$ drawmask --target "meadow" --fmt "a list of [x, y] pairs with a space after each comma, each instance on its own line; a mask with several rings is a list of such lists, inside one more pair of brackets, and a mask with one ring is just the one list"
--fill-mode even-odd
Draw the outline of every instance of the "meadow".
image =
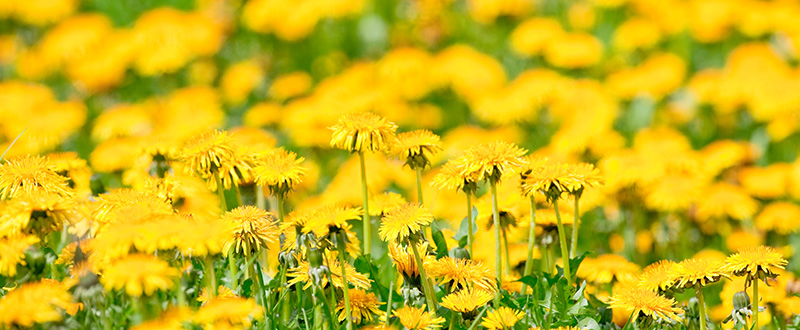
[[797, 329], [800, 325], [800, 160], [800, 2], [783, 0], [0, 0], [0, 257], [0, 329], [345, 329], [472, 330]]

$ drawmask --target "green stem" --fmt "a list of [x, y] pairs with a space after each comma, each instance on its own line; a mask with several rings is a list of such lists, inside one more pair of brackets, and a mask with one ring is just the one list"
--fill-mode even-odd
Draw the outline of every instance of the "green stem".
[[433, 289], [431, 286], [429, 278], [428, 278], [419, 252], [417, 247], [415, 243], [409, 240], [407, 245], [411, 246], [418, 268], [420, 275], [424, 293], [426, 297], [428, 303], [428, 307], [430, 311], [435, 312], [438, 308], [437, 303]]
[[230, 251], [228, 257], [228, 263], [230, 275], [231, 283], [230, 282], [231, 288], [232, 290], [236, 290], [238, 286], [238, 281], [237, 276], [238, 266], [236, 261], [236, 257], [233, 251]]
[[279, 222], [282, 224], [284, 221], [285, 212], [284, 209], [284, 197], [279, 194], [276, 196], [277, 200], [277, 205]]
[[505, 275], [510, 275], [510, 272], [512, 268], [510, 262], [509, 246], [509, 242], [507, 236], [507, 231], [503, 228], [501, 232], [504, 245], [505, 253], [506, 268], [505, 269]]
[[214, 261], [211, 256], [206, 256], [205, 260], [206, 272], [208, 279], [208, 284], [209, 288], [208, 288], [211, 299], [212, 298], [217, 296], [217, 288]]
[[395, 271], [391, 271], [390, 274], [390, 286], [388, 294], [387, 303], [386, 301], [387, 306], [386, 310], [385, 319], [387, 323], [388, 324], [391, 314], [392, 302], [392, 298], [394, 290], [393, 286], [395, 281], [394, 279], [395, 275]]
[[[346, 326], [346, 330], [353, 330], [352, 322], [352, 318], [349, 295], [349, 284], [347, 278], [345, 265], [346, 263], [345, 236], [344, 231], [339, 231], [338, 235], [339, 235], [337, 242], [337, 247], [339, 251], [338, 256], [339, 254], [340, 265], [342, 274], [343, 292], [344, 300], [345, 304]], [[362, 159], [362, 167], [363, 165], [363, 157]]]
[[[500, 231], [497, 190], [495, 181], [490, 181], [490, 185], [492, 201], [493, 220], [495, 235], [495, 255], [496, 277], [498, 282], [502, 287], [502, 261], [501, 254]], [[501, 290], [497, 290], [495, 293], [494, 302], [496, 308], [500, 306], [500, 294]]]
[[424, 205], [423, 199], [422, 180], [422, 173], [421, 168], [417, 168], [415, 169], [416, 173], [417, 194], [419, 205]]
[[696, 296], [698, 300], [699, 310], [699, 318], [700, 330], [705, 330], [706, 328], [706, 315], [704, 299], [703, 290], [701, 286], [696, 286], [695, 288]]
[[580, 222], [579, 207], [579, 196], [576, 195], [574, 198], [574, 220], [572, 232], [570, 251], [569, 255], [570, 259], [575, 258], [577, 248], [577, 244], [578, 232]]
[[468, 228], [468, 249], [470, 256], [470, 258], [474, 258], [473, 251], [473, 224], [472, 217], [473, 219], [472, 210], [472, 202], [471, 193], [467, 192], [467, 206], [468, 210], [467, 214]]
[[459, 314], [455, 311], [451, 311], [451, 318], [449, 328], [449, 330], [453, 330], [457, 329], [456, 326], [456, 321]]
[[267, 209], [266, 205], [266, 201], [263, 190], [263, 187], [259, 185], [255, 185], [256, 195], [257, 196], [256, 205], [259, 209], [265, 210]]
[[363, 226], [363, 234], [364, 238], [363, 243], [363, 249], [364, 255], [371, 255], [371, 239], [372, 235], [369, 211], [368, 196], [368, 189], [366, 171], [364, 152], [359, 152], [361, 171], [362, 191], [363, 199], [364, 213], [362, 218]]
[[221, 179], [218, 172], [215, 172], [214, 175], [217, 187], [217, 193], [220, 200], [220, 203], [221, 209], [223, 213], [228, 211], [227, 204], [224, 192], [224, 189], [222, 185]]
[[759, 330], [759, 317], [758, 312], [759, 314], [758, 281], [758, 277], [753, 280], [753, 296], [751, 305], [753, 309], [753, 330]]
[[[524, 276], [531, 276], [533, 269], [533, 254], [535, 246], [535, 215], [536, 209], [535, 200], [533, 194], [530, 197], [530, 226], [529, 231], [528, 252], [525, 267]], [[527, 285], [523, 283], [521, 293], [524, 294], [527, 292]]]
[[234, 185], [234, 189], [237, 201], [238, 206], [244, 206], [243, 201], [240, 189], [238, 185]]
[[314, 330], [318, 330], [322, 329], [322, 303], [318, 302], [317, 293], [318, 287], [315, 283], [312, 289], [313, 294], [314, 312]]
[[[256, 287], [257, 294], [261, 295], [262, 304], [264, 308], [264, 316], [266, 321], [268, 316], [267, 311], [269, 310], [267, 300], [266, 294], [263, 287], [262, 280], [261, 276], [257, 270], [257, 261], [250, 264], [248, 268], [250, 277]], [[280, 271], [283, 275], [282, 276], [285, 284], [285, 270], [281, 269]]]
[[565, 233], [558, 206], [558, 200], [554, 198], [553, 204], [557, 220], [558, 231], [560, 243], [563, 264], [564, 276], [567, 280], [570, 285], [572, 285], [572, 280], [570, 268], [570, 261], [567, 246]]

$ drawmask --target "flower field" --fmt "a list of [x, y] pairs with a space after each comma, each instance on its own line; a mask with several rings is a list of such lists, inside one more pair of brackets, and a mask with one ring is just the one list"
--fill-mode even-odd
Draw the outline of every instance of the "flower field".
[[497, 330], [796, 329], [800, 326], [800, 37], [800, 1], [781, 0], [0, 0], [0, 329], [300, 329], [304, 330], [405, 329]]

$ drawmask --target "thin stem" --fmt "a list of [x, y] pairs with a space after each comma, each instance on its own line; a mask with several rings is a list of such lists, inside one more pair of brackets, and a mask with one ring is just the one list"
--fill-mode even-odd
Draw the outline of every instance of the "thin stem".
[[576, 195], [574, 198], [574, 221], [572, 231], [570, 251], [570, 259], [575, 258], [577, 248], [577, 244], [578, 232], [580, 222], [579, 207], [579, 196]]
[[257, 196], [256, 205], [259, 209], [265, 210], [267, 209], [266, 205], [266, 201], [263, 190], [263, 187], [259, 185], [255, 185], [256, 195]]
[[234, 185], [234, 189], [238, 205], [238, 206], [242, 206], [244, 205], [240, 189], [238, 185]]
[[425, 270], [423, 264], [420, 254], [417, 247], [415, 243], [409, 240], [407, 245], [411, 246], [420, 275], [424, 293], [428, 302], [428, 307], [430, 311], [435, 312], [438, 308], [436, 298]]
[[468, 237], [467, 235], [468, 243], [468, 250], [471, 258], [473, 258], [473, 230], [474, 232], [472, 217], [473, 219], [472, 210], [472, 202], [471, 193], [467, 192], [467, 206], [468, 210], [467, 214], [468, 228]]
[[390, 286], [387, 301], [386, 303], [387, 305], [385, 317], [387, 324], [389, 320], [391, 315], [392, 302], [392, 298], [394, 290], [393, 285], [394, 287], [394, 281], [395, 273], [396, 272], [392, 271], [390, 277]]
[[[248, 270], [249, 268], [250, 277], [255, 285], [256, 286], [257, 294], [260, 294], [262, 299], [262, 304], [264, 308], [264, 316], [266, 321], [268, 316], [267, 311], [271, 308], [267, 308], [267, 298], [263, 288], [262, 278], [257, 270], [257, 261], [249, 264]], [[285, 272], [282, 268], [280, 271], [284, 274], [283, 277], [285, 283]]]
[[226, 212], [228, 211], [227, 204], [222, 184], [221, 179], [218, 172], [214, 172], [214, 176], [216, 183], [217, 193], [220, 200], [220, 204], [222, 212]]
[[277, 193], [276, 199], [277, 197], [277, 205], [279, 222], [282, 223], [284, 222], [285, 211], [284, 210], [284, 199], [282, 195], [278, 194]]
[[753, 309], [753, 330], [759, 330], [759, 317], [758, 312], [759, 314], [758, 282], [758, 277], [753, 280], [753, 296], [751, 305]]
[[[536, 209], [535, 200], [533, 194], [530, 197], [530, 223], [529, 234], [528, 249], [528, 253], [525, 266], [524, 276], [531, 276], [533, 269], [533, 254], [535, 246], [535, 215]], [[523, 283], [521, 293], [524, 294], [527, 292], [527, 285]]]
[[558, 200], [554, 198], [553, 204], [557, 220], [558, 231], [560, 243], [563, 264], [564, 275], [570, 285], [573, 283], [572, 280], [570, 268], [570, 261], [568, 253], [566, 238], [563, 225], [558, 207]]
[[206, 274], [208, 278], [209, 293], [212, 298], [217, 296], [217, 285], [215, 272], [214, 261], [211, 256], [206, 256], [205, 261], [206, 270]]
[[[347, 278], [345, 265], [346, 261], [345, 256], [346, 256], [345, 245], [345, 236], [344, 231], [339, 231], [338, 235], [339, 235], [337, 242], [337, 247], [339, 251], [338, 256], [339, 254], [340, 265], [342, 274], [343, 292], [344, 300], [345, 304], [346, 326], [347, 330], [353, 330], [352, 322], [352, 318], [349, 295], [349, 284]], [[362, 164], [363, 167], [363, 161]]]
[[699, 318], [700, 330], [705, 330], [706, 328], [706, 316], [705, 305], [704, 301], [703, 290], [701, 286], [696, 286], [695, 288], [696, 294], [697, 300], [698, 298], [699, 310], [699, 314], [700, 312]]
[[455, 311], [451, 311], [451, 318], [449, 328], [449, 330], [453, 330], [457, 329], [456, 326], [456, 321], [458, 317], [459, 313], [458, 313]]
[[371, 255], [371, 239], [372, 235], [369, 211], [368, 196], [368, 189], [366, 171], [364, 152], [359, 152], [361, 171], [362, 190], [364, 211], [362, 219], [363, 225], [363, 234], [364, 238], [363, 243], [363, 247], [364, 255]]
[[[498, 282], [502, 285], [502, 262], [501, 258], [500, 235], [500, 228], [498, 206], [498, 202], [496, 182], [490, 180], [490, 186], [492, 198], [492, 206], [494, 226], [495, 236], [495, 255], [496, 277]], [[496, 290], [494, 300], [495, 307], [500, 306], [500, 290]]]
[[421, 168], [417, 168], [415, 169], [416, 173], [417, 194], [419, 205], [424, 205], [423, 199], [422, 180], [422, 172]]
[[238, 286], [238, 280], [237, 275], [238, 267], [235, 254], [234, 253], [232, 249], [229, 253], [228, 258], [228, 263], [230, 275], [231, 283], [230, 282], [231, 288], [232, 290], [236, 290]]
[[501, 232], [502, 234], [502, 238], [504, 243], [505, 255], [506, 266], [505, 271], [505, 275], [509, 275], [509, 273], [511, 269], [509, 249], [509, 242], [507, 236], [507, 231], [503, 228]]

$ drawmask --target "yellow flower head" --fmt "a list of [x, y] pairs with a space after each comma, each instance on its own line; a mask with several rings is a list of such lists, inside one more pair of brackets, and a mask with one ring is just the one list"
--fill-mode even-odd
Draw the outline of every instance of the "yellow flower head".
[[467, 169], [467, 158], [463, 157], [459, 157], [448, 161], [441, 167], [437, 175], [434, 177], [432, 185], [437, 187], [440, 189], [452, 189], [461, 190], [469, 194], [474, 194], [477, 189], [478, 174], [474, 172], [469, 172]]
[[[308, 261], [300, 261], [298, 267], [290, 269], [287, 274], [290, 279], [287, 284], [291, 286], [297, 283], [305, 283], [304, 289], [310, 288], [314, 283], [312, 278], [309, 273], [311, 267]], [[352, 266], [348, 263], [345, 263], [345, 270], [348, 284], [358, 289], [369, 290], [372, 282], [366, 275], [360, 273]], [[341, 267], [335, 255], [329, 255], [325, 263], [330, 271], [334, 287], [339, 288], [343, 288], [343, 283]], [[328, 279], [326, 275], [321, 278], [321, 287], [325, 288], [328, 284]]]
[[[222, 178], [228, 170], [232, 168], [236, 160], [236, 155], [231, 143], [231, 137], [227, 132], [214, 130], [198, 135], [186, 142], [182, 151], [182, 157], [186, 165], [186, 172], [193, 175], [198, 174], [201, 178], [214, 181], [214, 174]], [[213, 186], [216, 187], [216, 181]]]
[[280, 234], [276, 219], [268, 212], [253, 206], [246, 205], [238, 207], [228, 212], [222, 216], [222, 221], [230, 224], [231, 228], [229, 237], [224, 244], [224, 253], [227, 254], [231, 251], [236, 254], [243, 254], [247, 256], [267, 248], [268, 244], [275, 242]]
[[85, 255], [90, 252], [90, 245], [93, 239], [89, 237], [88, 239], [84, 239], [67, 244], [61, 251], [58, 257], [55, 262], [56, 264], [71, 265], [75, 262], [80, 260], [76, 260], [76, 255], [79, 248], [81, 253]]
[[756, 217], [755, 222], [756, 227], [765, 231], [773, 231], [782, 235], [788, 235], [797, 232], [800, 228], [800, 206], [791, 202], [781, 201], [777, 201], [766, 205]]
[[428, 275], [439, 280], [441, 285], [447, 283], [455, 288], [464, 289], [478, 289], [491, 292], [497, 291], [495, 278], [491, 274], [491, 270], [479, 261], [475, 261], [470, 259], [459, 259], [448, 257], [444, 257], [427, 264]]
[[[471, 314], [478, 309], [493, 299], [493, 293], [483, 290], [478, 289], [474, 290], [470, 289], [462, 290], [447, 295], [442, 298], [441, 306], [451, 310], [462, 313], [462, 315], [467, 314]], [[464, 319], [470, 319], [474, 318], [474, 315], [466, 315]]]
[[199, 309], [192, 319], [192, 323], [200, 325], [203, 328], [248, 328], [252, 325], [252, 320], [263, 318], [263, 308], [252, 299], [237, 297], [218, 297], [210, 300]]
[[255, 178], [258, 185], [269, 187], [272, 194], [281, 197], [285, 197], [288, 192], [292, 190], [297, 184], [301, 183], [307, 169], [300, 165], [305, 159], [292, 152], [282, 149], [276, 149], [265, 156], [254, 169]]
[[397, 207], [407, 203], [406, 199], [402, 195], [392, 192], [386, 192], [386, 193], [374, 195], [370, 196], [369, 204], [370, 206], [370, 216], [381, 216], [393, 209]]
[[319, 239], [327, 239], [331, 234], [335, 234], [340, 230], [348, 230], [350, 226], [347, 221], [354, 220], [359, 220], [363, 213], [363, 209], [339, 205], [328, 205], [311, 212], [304, 217], [305, 223], [302, 230], [303, 234], [313, 232]]
[[59, 282], [53, 280], [45, 279], [39, 282], [26, 283], [5, 295], [0, 301], [0, 324], [5, 328], [28, 328], [38, 324], [61, 321], [63, 311], [73, 306], [72, 305], [73, 298], [64, 286]]
[[63, 196], [53, 193], [46, 192], [42, 190], [35, 190], [28, 193], [25, 193], [15, 198], [10, 201], [0, 224], [0, 234], [5, 235], [11, 235], [24, 232], [45, 235], [51, 232], [60, 231], [64, 224], [70, 224], [76, 222], [79, 217], [77, 210], [77, 203], [72, 198]]
[[440, 141], [440, 137], [428, 130], [416, 130], [414, 131], [401, 133], [397, 135], [398, 142], [392, 148], [391, 153], [400, 159], [405, 160], [405, 164], [414, 169], [421, 169], [431, 165], [429, 157], [441, 151], [442, 147]]
[[63, 195], [70, 195], [70, 190], [67, 185], [67, 178], [59, 175], [55, 172], [55, 168], [44, 158], [40, 156], [34, 156], [28, 155], [10, 159], [4, 164], [0, 166], [0, 199], [17, 196], [23, 192], [29, 192], [39, 189], [52, 193]]
[[512, 328], [524, 316], [524, 312], [515, 310], [507, 307], [501, 307], [489, 312], [483, 319], [481, 323], [482, 326], [488, 329], [502, 330]]
[[783, 269], [788, 262], [783, 258], [782, 253], [772, 247], [760, 245], [761, 246], [746, 247], [739, 250], [739, 252], [728, 257], [725, 261], [724, 269], [736, 276], [741, 276], [748, 275], [748, 277], [764, 280], [768, 277], [777, 277], [776, 270]]
[[674, 321], [680, 321], [678, 314], [682, 314], [684, 310], [674, 307], [675, 303], [674, 299], [667, 298], [647, 289], [637, 288], [626, 288], [615, 292], [611, 299], [610, 307], [613, 309], [619, 309], [629, 313], [633, 313], [634, 317], [638, 318], [642, 316], [654, 318], [671, 322]]
[[[411, 251], [410, 247], [405, 247], [396, 243], [389, 243], [389, 255], [392, 259], [399, 273], [406, 277], [414, 278], [419, 276], [419, 269], [412, 251]], [[429, 267], [428, 265], [436, 260], [435, 256], [429, 255], [422, 251], [428, 251], [429, 243], [424, 241], [417, 244], [418, 251], [422, 254], [421, 258], [425, 267]]]
[[24, 251], [29, 247], [39, 242], [41, 240], [37, 237], [32, 235], [17, 235], [13, 236], [0, 238], [0, 275], [11, 277], [14, 277], [17, 273], [17, 265], [26, 265]]
[[640, 269], [638, 265], [631, 262], [621, 256], [612, 254], [605, 254], [594, 258], [585, 258], [578, 268], [577, 273], [578, 277], [586, 280], [591, 283], [602, 284], [610, 283], [614, 280], [621, 282], [628, 282], [634, 279], [638, 276]]
[[728, 273], [724, 270], [724, 265], [721, 261], [708, 258], [691, 258], [683, 261], [671, 268], [670, 276], [675, 280], [675, 286], [679, 288], [687, 288], [697, 286], [705, 286], [718, 281], [723, 277], [729, 277]]
[[497, 141], [491, 143], [478, 145], [471, 147], [465, 151], [466, 165], [461, 175], [469, 175], [475, 172], [478, 181], [485, 179], [492, 182], [498, 182], [503, 175], [512, 174], [524, 166], [528, 162], [523, 157], [528, 151], [518, 147], [514, 144], [501, 141]]
[[421, 309], [411, 306], [406, 306], [392, 311], [393, 315], [399, 318], [401, 324], [406, 328], [410, 330], [432, 330], [442, 328], [443, 323], [447, 320], [441, 317], [437, 317], [435, 313], [426, 311], [425, 306], [424, 304]]
[[522, 174], [521, 188], [524, 195], [529, 196], [538, 191], [542, 192], [551, 200], [559, 197], [564, 193], [580, 195], [586, 187], [592, 187], [598, 185], [600, 181], [598, 172], [592, 164], [587, 164], [583, 163], [575, 165], [553, 163], [546, 159], [535, 159], [530, 162], [530, 168]]
[[391, 210], [384, 215], [381, 221], [381, 225], [379, 229], [379, 236], [383, 241], [400, 243], [417, 233], [426, 226], [432, 223], [434, 219], [433, 215], [428, 209], [417, 203], [407, 203]]
[[106, 289], [111, 290], [120, 290], [124, 289], [127, 294], [131, 296], [138, 297], [144, 294], [150, 296], [158, 290], [166, 290], [174, 286], [174, 279], [178, 274], [178, 270], [170, 267], [168, 263], [153, 256], [141, 254], [132, 254], [111, 263], [108, 267], [103, 270], [101, 280]]
[[352, 152], [383, 151], [389, 150], [396, 142], [396, 138], [394, 134], [397, 128], [397, 125], [378, 115], [368, 112], [355, 112], [346, 114], [340, 118], [338, 123], [330, 128], [333, 132], [330, 145], [334, 147]]
[[184, 329], [183, 324], [184, 322], [189, 320], [191, 316], [191, 312], [188, 307], [173, 307], [163, 313], [157, 318], [140, 324], [129, 329], [132, 330], [179, 330]]
[[661, 260], [644, 268], [639, 278], [639, 282], [638, 286], [643, 289], [646, 289], [655, 292], [663, 292], [669, 290], [672, 286], [675, 280], [670, 275], [673, 269], [677, 264], [670, 260]]
[[[218, 286], [217, 294], [216, 298], [220, 298], [221, 299], [238, 297], [233, 290], [224, 286]], [[204, 305], [208, 302], [214, 298], [209, 294], [208, 288], [204, 287], [201, 291], [197, 298], [197, 301]]]
[[[372, 321], [373, 316], [371, 315], [381, 313], [379, 306], [385, 303], [380, 303], [374, 293], [365, 291], [360, 289], [350, 289], [349, 292], [351, 315], [354, 324], [361, 324], [363, 319], [368, 322]], [[345, 312], [345, 303], [343, 299], [337, 303], [336, 311], [338, 312], [338, 319], [340, 322], [345, 320], [347, 316]]]

